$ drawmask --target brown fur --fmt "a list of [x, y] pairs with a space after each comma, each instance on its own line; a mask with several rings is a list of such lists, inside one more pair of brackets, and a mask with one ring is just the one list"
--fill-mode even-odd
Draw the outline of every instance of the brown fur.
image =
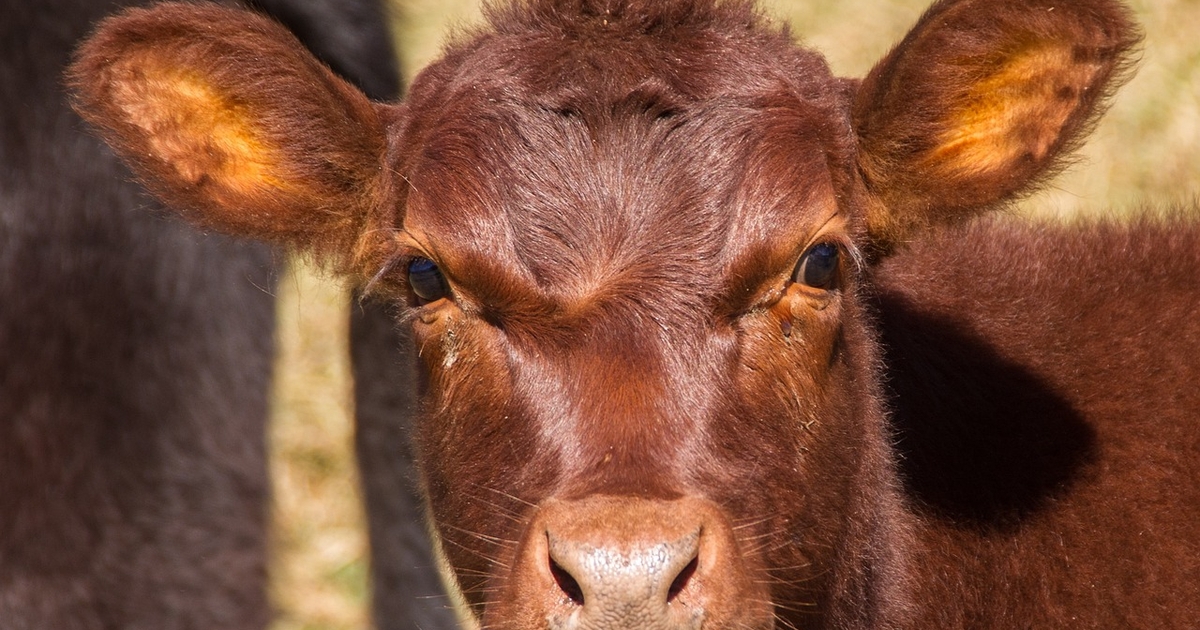
[[[1185, 315], [1195, 309], [1198, 231], [1193, 221], [1052, 228], [971, 219], [1035, 188], [1082, 138], [1120, 78], [1139, 36], [1124, 7], [1111, 0], [1069, 2], [963, 0], [939, 2], [863, 82], [833, 78], [819, 55], [797, 47], [744, 1], [528, 0], [492, 8], [489, 27], [460, 41], [418, 78], [406, 102], [367, 109], [292, 51], [262, 59], [286, 37], [264, 28], [233, 29], [244, 16], [172, 5], [112, 19], [82, 50], [71, 75], [82, 111], [148, 181], [208, 224], [330, 253], [345, 269], [401, 303], [425, 374], [424, 411], [414, 435], [427, 496], [444, 550], [475, 613], [488, 628], [642, 628], [763, 628], [1169, 626], [1196, 617], [1197, 511], [1194, 422], [1200, 333]], [[233, 113], [219, 106], [164, 134], [128, 121], [169, 106], [171, 98], [102, 105], [114, 88], [140, 90], [137, 68], [168, 68], [248, 106]], [[294, 148], [277, 122], [329, 99], [347, 99], [308, 122], [350, 111], [368, 135], [382, 123], [388, 150], [355, 157], [335, 189], [293, 179], [292, 169], [312, 146], [349, 151], [383, 141], [299, 124]], [[219, 156], [204, 178], [178, 179], [179, 164], [136, 152], [160, 145], [202, 147], [206, 138], [225, 133], [228, 115], [251, 131], [263, 150]], [[793, 281], [797, 262], [817, 243], [836, 244], [843, 258], [828, 287]], [[425, 305], [408, 289], [406, 271], [414, 256], [436, 261], [452, 291]], [[230, 168], [249, 189], [296, 200], [293, 208], [258, 211], [228, 204]], [[349, 205], [321, 232], [303, 215], [336, 193]], [[312, 94], [241, 81], [234, 68], [303, 81]], [[642, 575], [618, 579], [622, 564], [653, 550], [667, 558]], [[190, 63], [171, 36], [139, 43], [164, 28], [191, 32], [187, 50], [215, 51]], [[1132, 278], [1126, 269], [1153, 263], [1165, 247], [1171, 261]], [[622, 600], [642, 586], [659, 600]], [[264, 169], [238, 170], [248, 155]], [[186, 168], [212, 157], [183, 155]]]
[[925, 239], [881, 268], [879, 301], [903, 472], [922, 528], [912, 567], [919, 576], [918, 602], [953, 592], [962, 606], [923, 608], [922, 627], [1189, 627], [1198, 616], [1200, 545], [1195, 518], [1200, 514], [1199, 465], [1189, 453], [1200, 452], [1195, 410], [1200, 408], [1200, 392], [1190, 386], [1200, 375], [1195, 352], [1200, 335], [1196, 273], [1200, 266], [1194, 208], [1186, 215], [1119, 226], [1108, 222], [1063, 226], [987, 221]]

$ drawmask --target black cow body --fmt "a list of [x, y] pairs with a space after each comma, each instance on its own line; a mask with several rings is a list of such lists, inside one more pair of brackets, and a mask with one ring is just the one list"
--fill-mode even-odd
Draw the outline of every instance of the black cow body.
[[[145, 212], [155, 205], [100, 141], [85, 131], [66, 101], [60, 78], [77, 40], [118, 3], [60, 0], [34, 3], [6, 0], [0, 8], [0, 192], [0, 629], [197, 628], [262, 628], [270, 620], [266, 596], [266, 524], [268, 492], [264, 440], [274, 328], [273, 270], [279, 258], [263, 245], [200, 233], [162, 212]], [[363, 385], [359, 397], [368, 497], [376, 513], [401, 518], [396, 528], [373, 527], [375, 555], [381, 628], [448, 627], [444, 599], [416, 597], [438, 588], [407, 474], [403, 448], [372, 449], [372, 437], [403, 431], [406, 416], [380, 413], [380, 389]], [[370, 0], [292, 1], [262, 0], [256, 4], [299, 34], [322, 59], [380, 99], [397, 96], [398, 78], [381, 7]], [[355, 359], [375, 372], [399, 364], [386, 317], [369, 306], [355, 316]]]

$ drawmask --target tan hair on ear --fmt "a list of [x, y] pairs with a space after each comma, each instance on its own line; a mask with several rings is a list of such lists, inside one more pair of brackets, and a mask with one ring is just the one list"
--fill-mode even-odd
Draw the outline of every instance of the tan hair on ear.
[[237, 197], [253, 197], [271, 189], [288, 190], [292, 185], [277, 175], [281, 160], [278, 151], [247, 109], [202, 76], [184, 69], [164, 67], [156, 59], [142, 60], [135, 57], [114, 64], [111, 73], [113, 107], [120, 111], [128, 123], [143, 131], [150, 154], [172, 168], [179, 179], [191, 186], [214, 186], [218, 191], [229, 190]]

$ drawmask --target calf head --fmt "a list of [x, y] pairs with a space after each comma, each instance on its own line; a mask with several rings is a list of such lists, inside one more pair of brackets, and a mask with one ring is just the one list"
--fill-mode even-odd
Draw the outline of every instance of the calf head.
[[902, 42], [862, 81], [833, 78], [819, 55], [795, 46], [744, 1], [532, 0], [490, 9], [489, 28], [458, 43], [420, 76], [403, 104], [374, 104], [316, 62], [281, 28], [259, 17], [206, 5], [168, 4], [111, 18], [81, 50], [71, 72], [77, 107], [157, 194], [202, 225], [303, 248], [398, 303], [400, 324], [411, 328], [427, 380], [416, 442], [430, 511], [446, 555], [471, 608], [488, 628], [742, 628], [890, 625], [904, 619], [904, 519], [897, 494], [870, 315], [861, 303], [874, 261], [923, 231], [993, 209], [1032, 189], [1086, 133], [1138, 38], [1126, 10], [1109, 0], [963, 0], [937, 2]]

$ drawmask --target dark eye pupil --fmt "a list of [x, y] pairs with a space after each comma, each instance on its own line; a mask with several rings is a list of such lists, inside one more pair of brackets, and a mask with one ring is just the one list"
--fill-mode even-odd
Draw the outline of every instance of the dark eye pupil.
[[408, 282], [413, 291], [422, 303], [429, 303], [445, 297], [449, 294], [449, 288], [443, 275], [435, 263], [427, 258], [417, 257], [410, 261], [408, 267]]
[[829, 243], [820, 243], [810, 248], [802, 257], [792, 280], [815, 288], [830, 289], [834, 283], [838, 269], [839, 255], [839, 249], [836, 245]]

